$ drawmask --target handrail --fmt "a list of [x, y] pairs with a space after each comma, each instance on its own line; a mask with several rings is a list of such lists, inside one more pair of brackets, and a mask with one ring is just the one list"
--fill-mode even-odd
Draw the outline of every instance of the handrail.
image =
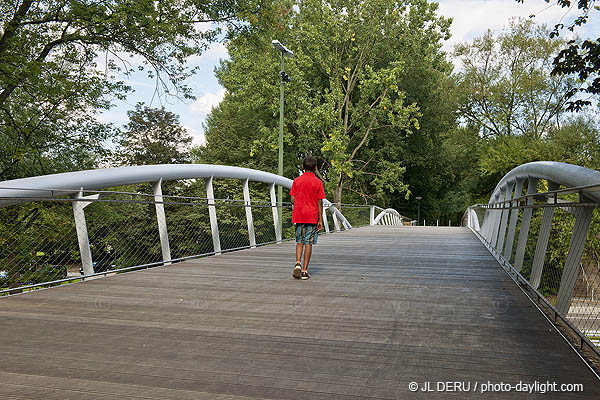
[[[544, 179], [569, 188], [591, 186], [595, 186], [600, 184], [600, 172], [580, 166], [561, 162], [547, 161], [537, 161], [521, 165], [508, 172], [499, 182], [494, 190], [490, 199], [490, 203], [494, 202], [495, 198], [499, 197], [501, 191], [507, 188], [510, 182], [516, 182], [517, 180], [534, 179]], [[593, 200], [600, 201], [600, 193], [591, 192], [586, 192]]]
[[[38, 198], [47, 196], [53, 190], [60, 191], [62, 195], [76, 194], [83, 190], [90, 190], [143, 183], [148, 183], [171, 180], [194, 179], [233, 179], [254, 181], [277, 185], [290, 189], [293, 183], [291, 179], [267, 172], [246, 168], [220, 165], [202, 164], [166, 164], [158, 165], [132, 166], [79, 171], [24, 178], [0, 182], [0, 208], [26, 201], [27, 197]], [[341, 220], [346, 229], [352, 229], [351, 225], [339, 210], [325, 198], [324, 205]]]

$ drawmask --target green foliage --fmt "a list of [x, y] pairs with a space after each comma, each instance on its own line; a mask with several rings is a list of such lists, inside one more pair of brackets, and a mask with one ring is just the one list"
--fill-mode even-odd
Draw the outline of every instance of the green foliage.
[[70, 204], [26, 203], [21, 205], [0, 209], [0, 269], [5, 272], [6, 277], [0, 280], [0, 288], [15, 287], [66, 278], [66, 265], [72, 262], [78, 258], [77, 243]]
[[[117, 73], [128, 74], [137, 69], [146, 70], [149, 77], [156, 79], [158, 93], [191, 98], [191, 92], [184, 82], [194, 73], [185, 65], [189, 57], [200, 53], [220, 33], [220, 27], [210, 22], [234, 22], [240, 20], [236, 14], [248, 16], [261, 4], [254, 1], [229, 2], [225, 1], [207, 2], [192, 0], [187, 1], [113, 0], [98, 2], [85, 2], [70, 0], [52, 0], [41, 2], [30, 0], [2, 0], [0, 19], [0, 179], [9, 179], [96, 166], [108, 156], [106, 143], [116, 137], [115, 128], [97, 121], [96, 113], [110, 107], [109, 97], [123, 98], [130, 88], [115, 79]], [[139, 68], [128, 61], [135, 57]]]
[[540, 137], [546, 134], [561, 116], [565, 102], [565, 94], [575, 86], [575, 81], [562, 77], [551, 77], [551, 59], [558, 51], [563, 42], [548, 38], [549, 32], [544, 26], [536, 26], [531, 20], [512, 21], [506, 31], [495, 37], [490, 30], [482, 37], [476, 39], [470, 44], [466, 43], [455, 46], [455, 55], [461, 59], [464, 71], [458, 74], [458, 98], [460, 115], [466, 122], [479, 127], [481, 135], [485, 137], [495, 137], [505, 135], [528, 135]]
[[[415, 151], [408, 142], [411, 137], [425, 137], [424, 141], [435, 143], [440, 132], [453, 124], [452, 103], [441, 99], [448, 84], [448, 77], [451, 67], [440, 50], [440, 41], [448, 36], [449, 21], [436, 15], [437, 5], [417, 0], [400, 3], [388, 0], [327, 2], [309, 0], [297, 2], [297, 9], [292, 8], [292, 3], [281, 2], [279, 13], [252, 23], [246, 33], [231, 37], [228, 48], [231, 59], [222, 63], [217, 74], [227, 93], [223, 101], [208, 118], [206, 128], [207, 145], [193, 151], [195, 160], [245, 166], [275, 172], [277, 163], [279, 69], [280, 57], [271, 47], [271, 39], [278, 39], [295, 52], [295, 57], [286, 59], [285, 69], [293, 79], [286, 87], [284, 151], [286, 155], [284, 175], [291, 177], [297, 176], [302, 158], [309, 153], [318, 157], [320, 171], [326, 181], [326, 193], [337, 202], [352, 202], [390, 202], [409, 193], [405, 178], [407, 172], [406, 160], [429, 150], [423, 146]], [[422, 155], [431, 160], [433, 153]], [[421, 168], [414, 163], [411, 168]]]
[[[580, 87], [573, 88], [566, 94], [570, 99], [578, 93], [586, 93], [592, 95], [600, 95], [600, 38], [591, 38], [580, 42], [573, 40], [566, 43], [554, 59], [554, 67], [552, 73], [558, 75], [576, 75], [581, 83], [587, 81], [587, 85]], [[600, 11], [600, 6], [596, 5], [596, 0], [579, 0], [575, 1], [567, 0], [558, 0], [557, 4], [564, 8], [571, 10], [576, 2], [580, 15], [570, 25], [566, 26], [561, 22], [557, 23], [549, 37], [558, 37], [564, 28], [572, 32], [578, 27], [587, 23], [591, 13]], [[591, 101], [587, 98], [575, 98], [567, 103], [567, 111], [580, 111], [586, 106], [591, 105]], [[515, 0], [518, 2], [524, 2], [524, 0]], [[547, 3], [551, 0], [545, 0]]]
[[125, 127], [126, 131], [119, 144], [117, 156], [123, 165], [141, 165], [187, 163], [190, 159], [189, 154], [189, 147], [193, 139], [179, 123], [179, 117], [173, 113], [166, 111], [163, 107], [159, 109], [147, 107], [139, 102], [134, 110], [128, 111], [129, 121]]

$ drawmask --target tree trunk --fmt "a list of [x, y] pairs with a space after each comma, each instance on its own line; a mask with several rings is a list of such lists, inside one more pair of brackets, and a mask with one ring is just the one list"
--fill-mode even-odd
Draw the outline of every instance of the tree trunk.
[[334, 190], [334, 205], [341, 211], [342, 196], [343, 186], [343, 180], [341, 176], [340, 176], [338, 180], [338, 184]]

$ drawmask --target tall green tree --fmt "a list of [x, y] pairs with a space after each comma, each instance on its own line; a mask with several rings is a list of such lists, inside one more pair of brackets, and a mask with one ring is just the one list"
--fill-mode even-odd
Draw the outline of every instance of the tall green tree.
[[[570, 99], [567, 103], [567, 111], [580, 111], [591, 103], [589, 96], [600, 95], [600, 37], [598, 38], [588, 38], [580, 42], [573, 40], [568, 41], [554, 59], [554, 65], [553, 74], [562, 75], [575, 75], [583, 83], [581, 87], [574, 87], [565, 95]], [[557, 23], [549, 37], [558, 37], [564, 29], [573, 32], [578, 28], [588, 22], [593, 12], [597, 18], [600, 7], [596, 0], [556, 0], [559, 6], [570, 10], [576, 4], [579, 14], [571, 24], [566, 25], [561, 22]], [[583, 98], [573, 98], [578, 93], [589, 94]], [[515, 0], [523, 4], [524, 0]], [[548, 4], [551, 0], [545, 0]]]
[[[244, 138], [234, 152], [239, 155], [239, 162], [260, 158], [264, 169], [275, 171], [278, 128], [279, 55], [271, 48], [271, 39], [279, 39], [295, 52], [295, 57], [286, 60], [286, 70], [293, 80], [286, 87], [285, 175], [292, 177], [298, 173], [302, 156], [310, 152], [320, 160], [320, 168], [335, 203], [345, 199], [370, 201], [394, 193], [407, 193], [408, 188], [403, 179], [405, 169], [402, 158], [406, 150], [406, 138], [419, 133], [421, 113], [416, 92], [406, 93], [404, 85], [412, 90], [417, 86], [409, 76], [420, 59], [422, 67], [419, 71], [425, 77], [427, 68], [433, 70], [436, 80], [441, 69], [448, 69], [440, 49], [442, 39], [448, 36], [449, 21], [436, 15], [437, 5], [419, 0], [400, 2], [385, 0], [358, 1], [350, 0], [326, 2], [307, 0], [294, 3], [282, 3], [277, 20], [257, 22], [246, 34], [233, 37], [228, 47], [231, 60], [222, 63], [216, 74], [228, 92], [220, 106], [213, 111], [207, 122], [207, 146], [198, 152], [205, 161], [224, 153], [222, 143], [229, 143], [236, 138]], [[242, 124], [231, 121], [236, 115], [244, 119]], [[244, 141], [251, 142], [252, 146], [243, 146]], [[424, 79], [428, 85], [434, 79]]]
[[117, 155], [122, 164], [131, 165], [142, 165], [188, 163], [190, 159], [189, 149], [192, 142], [192, 138], [185, 128], [181, 126], [177, 115], [162, 108], [150, 108], [139, 102], [134, 110], [128, 111], [129, 122], [125, 126], [126, 130], [117, 150]]
[[529, 20], [513, 20], [505, 31], [498, 35], [488, 31], [484, 36], [474, 39], [472, 43], [466, 43], [455, 46], [455, 55], [462, 61], [463, 70], [458, 76], [459, 113], [466, 122], [478, 126], [483, 136], [492, 137], [526, 134], [540, 137], [547, 133], [553, 126], [560, 123], [566, 101], [565, 94], [575, 87], [574, 80], [561, 76], [551, 76], [552, 68], [552, 59], [565, 42], [548, 38], [549, 30], [542, 26], [538, 26]]
[[[211, 25], [212, 22], [234, 22], [251, 14], [261, 3], [253, 1], [230, 2], [226, 1], [206, 2], [195, 0], [176, 1], [126, 0], [112, 0], [97, 2], [70, 0], [1, 0], [0, 31], [0, 179], [8, 179], [69, 168], [69, 162], [59, 162], [81, 152], [88, 154], [84, 161], [93, 164], [94, 155], [103, 151], [105, 142], [114, 138], [115, 130], [97, 122], [94, 113], [110, 106], [109, 96], [123, 97], [130, 88], [115, 79], [117, 73], [130, 73], [136, 67], [129, 62], [130, 57], [137, 57], [141, 68], [157, 81], [158, 89], [165, 93], [188, 98], [192, 94], [183, 82], [194, 72], [186, 66], [186, 60], [191, 56], [199, 53], [218, 35], [221, 25]], [[96, 65], [101, 58], [105, 59], [104, 65]]]

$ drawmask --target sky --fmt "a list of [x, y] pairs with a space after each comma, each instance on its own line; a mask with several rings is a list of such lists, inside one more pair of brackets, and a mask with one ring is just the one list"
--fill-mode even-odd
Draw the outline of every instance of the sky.
[[[189, 62], [189, 67], [198, 67], [199, 71], [188, 83], [196, 97], [195, 101], [182, 101], [174, 99], [157, 99], [154, 95], [154, 81], [149, 80], [144, 74], [139, 73], [123, 78], [134, 90], [125, 101], [114, 101], [115, 107], [101, 114], [98, 118], [103, 122], [111, 122], [119, 128], [128, 122], [127, 111], [133, 109], [138, 102], [143, 102], [152, 107], [164, 106], [167, 110], [179, 115], [181, 123], [193, 137], [193, 144], [204, 144], [203, 123], [207, 115], [223, 98], [226, 90], [219, 85], [214, 73], [220, 59], [228, 59], [227, 48], [221, 43], [214, 43], [203, 55], [193, 57]], [[556, 5], [554, 0], [547, 4], [544, 0], [525, 0], [524, 4], [511, 0], [438, 0], [440, 15], [453, 18], [451, 29], [452, 36], [443, 46], [444, 51], [451, 52], [455, 43], [466, 42], [483, 35], [488, 29], [499, 32], [506, 26], [511, 18], [518, 17], [527, 18], [534, 13], [536, 22], [552, 27], [562, 19], [563, 23], [572, 21], [578, 14], [576, 9], [570, 12]], [[600, 13], [592, 12], [593, 16], [584, 27], [578, 28], [577, 32], [583, 38], [591, 37], [595, 38], [600, 37], [600, 24], [598, 20]]]

